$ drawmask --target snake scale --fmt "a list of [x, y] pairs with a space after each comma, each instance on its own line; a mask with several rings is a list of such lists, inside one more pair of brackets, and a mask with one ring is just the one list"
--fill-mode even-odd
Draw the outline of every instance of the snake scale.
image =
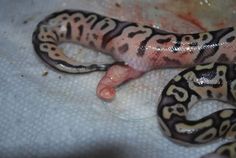
[[[104, 16], [91, 12], [79, 10], [63, 10], [49, 15], [37, 25], [32, 37], [33, 46], [37, 54], [45, 62], [59, 71], [78, 74], [96, 71], [107, 71], [97, 86], [97, 96], [108, 101], [115, 97], [115, 88], [128, 80], [134, 79], [153, 69], [168, 68], [191, 67], [178, 74], [166, 85], [162, 93], [158, 107], [157, 113], [160, 126], [164, 134], [172, 140], [178, 143], [185, 144], [202, 144], [223, 136], [235, 138], [236, 132], [236, 113], [235, 109], [225, 109], [211, 114], [201, 119], [192, 121], [186, 118], [188, 111], [197, 101], [205, 99], [216, 99], [234, 104], [236, 99], [236, 66], [232, 63], [236, 61], [236, 32], [234, 27], [225, 28], [213, 31], [189, 34], [180, 34], [166, 31], [132, 22], [122, 21]], [[85, 65], [68, 57], [64, 54], [63, 50], [58, 47], [62, 42], [69, 42], [78, 43], [83, 46], [91, 48], [113, 57], [116, 62], [107, 64], [93, 64]], [[230, 142], [219, 147], [214, 153], [232, 158], [236, 158], [236, 142]]]

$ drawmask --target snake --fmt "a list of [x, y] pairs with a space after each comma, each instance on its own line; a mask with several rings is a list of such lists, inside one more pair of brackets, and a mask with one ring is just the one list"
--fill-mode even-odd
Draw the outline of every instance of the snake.
[[[164, 134], [168, 136], [172, 141], [186, 145], [193, 144], [200, 144], [207, 143], [219, 137], [226, 137], [230, 139], [236, 139], [236, 108], [227, 108], [213, 113], [197, 120], [188, 120], [187, 115], [190, 108], [199, 101], [209, 99], [219, 100], [230, 104], [235, 105], [236, 101], [236, 64], [210, 63], [206, 64], [201, 64], [187, 69], [181, 72], [172, 79], [171, 79], [162, 92], [158, 106], [158, 118], [160, 126]], [[236, 140], [222, 145], [215, 150], [214, 153], [230, 158], [236, 158]]]
[[[197, 33], [178, 33], [167, 31], [150, 26], [128, 21], [123, 21], [92, 12], [81, 10], [71, 10], [70, 9], [55, 12], [47, 16], [37, 24], [32, 36], [32, 41], [35, 52], [43, 61], [55, 69], [62, 72], [74, 74], [81, 74], [99, 71], [108, 71], [97, 86], [97, 93], [100, 98], [112, 98], [115, 94], [114, 89], [119, 85], [128, 80], [134, 79], [151, 70], [165, 68], [181, 68], [192, 67], [179, 74], [166, 85], [162, 93], [157, 112], [158, 114], [158, 121], [164, 134], [176, 142], [183, 144], [203, 144], [224, 135], [235, 135], [236, 126], [235, 121], [236, 111], [232, 109], [227, 109], [215, 113], [196, 121], [190, 121], [186, 119], [187, 112], [190, 107], [199, 100], [204, 99], [219, 99], [233, 104], [235, 101], [236, 91], [236, 85], [235, 74], [236, 68], [233, 64], [236, 60], [236, 32], [234, 27], [229, 27], [211, 31], [205, 31]], [[103, 53], [112, 57], [115, 62], [107, 63], [82, 63], [67, 56], [64, 51], [58, 46], [65, 42], [76, 43]], [[222, 146], [214, 152], [229, 156], [235, 155], [235, 149], [236, 143], [229, 143]]]

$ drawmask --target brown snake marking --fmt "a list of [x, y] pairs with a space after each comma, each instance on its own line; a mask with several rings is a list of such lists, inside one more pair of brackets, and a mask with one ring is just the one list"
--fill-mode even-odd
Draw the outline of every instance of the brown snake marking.
[[[131, 22], [121, 21], [90, 12], [78, 10], [66, 10], [54, 13], [48, 16], [38, 24], [32, 36], [32, 40], [34, 48], [39, 57], [48, 64], [57, 70], [69, 73], [86, 73], [96, 71], [105, 71], [113, 65], [121, 64], [125, 64], [132, 68], [141, 72], [146, 72], [153, 69], [171, 67], [175, 68], [212, 62], [229, 63], [236, 61], [236, 56], [235, 41], [236, 33], [234, 27], [224, 28], [219, 30], [192, 34], [178, 34], [157, 29], [152, 27]], [[187, 121], [186, 115], [189, 108], [200, 99], [219, 99], [223, 101], [227, 101], [234, 102], [236, 95], [236, 84], [235, 75], [230, 73], [235, 73], [235, 65], [215, 64], [201, 65], [184, 71], [177, 76], [165, 87], [158, 108], [159, 121], [164, 133], [177, 142], [195, 144], [201, 144], [212, 140], [218, 137], [227, 135], [235, 137], [236, 130], [235, 119], [235, 110], [231, 109], [220, 111], [196, 121]], [[117, 61], [109, 64], [96, 64], [84, 65], [66, 56], [58, 46], [64, 42], [71, 42], [78, 43], [84, 46], [92, 48], [112, 56]], [[235, 143], [221, 147], [215, 152], [226, 155], [235, 154]]]
[[[181, 72], [166, 85], [162, 93], [160, 101], [158, 105], [158, 119], [163, 133], [169, 137], [173, 141], [184, 144], [201, 144], [209, 142], [220, 137], [229, 137], [235, 140], [236, 136], [236, 108], [221, 110], [202, 118], [198, 120], [187, 120], [187, 114], [190, 108], [200, 100], [209, 99], [215, 99], [235, 105], [236, 101], [236, 64], [228, 64], [212, 63], [210, 64], [198, 65], [195, 67], [189, 68]], [[215, 153], [226, 156], [229, 158], [236, 158], [236, 141], [222, 145], [215, 152]]]

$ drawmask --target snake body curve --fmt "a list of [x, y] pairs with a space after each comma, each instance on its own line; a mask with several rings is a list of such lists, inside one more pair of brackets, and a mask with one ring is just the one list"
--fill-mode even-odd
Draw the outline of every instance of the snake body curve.
[[38, 24], [33, 34], [33, 44], [36, 52], [44, 61], [53, 67], [61, 71], [72, 73], [81, 73], [102, 70], [107, 70], [107, 68], [111, 66], [110, 64], [98, 65], [94, 64], [90, 65], [82, 65], [64, 55], [63, 51], [57, 47], [58, 45], [64, 42], [74, 42], [103, 52], [113, 57], [116, 61], [123, 62], [133, 68], [144, 72], [159, 68], [168, 67], [186, 67], [186, 66], [218, 61], [228, 63], [236, 60], [236, 54], [231, 53], [232, 51], [236, 51], [234, 45], [236, 41], [236, 30], [232, 27], [226, 28], [214, 31], [190, 34], [180, 34], [168, 32], [151, 27], [131, 22], [121, 21], [94, 13], [78, 10], [66, 10], [54, 13], [48, 16]]
[[[204, 143], [223, 135], [235, 135], [235, 110], [229, 109], [215, 113], [200, 120], [191, 122], [186, 119], [186, 114], [190, 106], [200, 99], [213, 98], [218, 98], [224, 101], [235, 102], [235, 89], [233, 80], [235, 76], [229, 74], [235, 72], [235, 65], [225, 65], [236, 61], [236, 32], [234, 27], [225, 28], [214, 31], [205, 32], [190, 34], [181, 34], [170, 32], [139, 24], [132, 22], [122, 21], [104, 16], [91, 12], [79, 10], [63, 10], [49, 15], [38, 24], [32, 36], [32, 42], [35, 50], [39, 57], [48, 64], [57, 70], [69, 73], [84, 73], [96, 71], [106, 71], [114, 65], [126, 65], [131, 68], [140, 72], [147, 72], [154, 69], [172, 67], [171, 68], [192, 66], [205, 63], [218, 62], [222, 64], [201, 65], [187, 70], [177, 76], [165, 87], [158, 108], [158, 114], [160, 123], [164, 133], [177, 142], [195, 144]], [[106, 64], [94, 64], [84, 65], [66, 56], [63, 51], [58, 46], [64, 42], [73, 42], [100, 51], [113, 57], [117, 62]], [[234, 142], [230, 146], [233, 151], [232, 146], [236, 147]], [[214, 82], [219, 80], [219, 84]]]
[[[202, 118], [198, 120], [187, 120], [187, 114], [190, 108], [200, 100], [209, 99], [215, 99], [235, 105], [236, 101], [236, 64], [229, 64], [211, 63], [209, 64], [204, 64], [189, 68], [183, 71], [173, 78], [165, 87], [162, 93], [158, 107], [158, 117], [161, 128], [164, 134], [168, 136], [172, 140], [178, 143], [185, 144], [200, 144], [207, 143], [219, 137], [228, 137], [234, 140], [236, 137], [236, 108], [230, 108], [218, 111]], [[214, 153], [232, 158], [236, 158], [236, 141], [221, 145]]]

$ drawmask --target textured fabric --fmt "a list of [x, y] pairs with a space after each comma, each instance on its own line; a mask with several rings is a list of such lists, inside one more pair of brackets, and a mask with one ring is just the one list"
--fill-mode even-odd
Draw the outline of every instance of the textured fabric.
[[[85, 75], [73, 75], [56, 72], [42, 62], [34, 52], [31, 41], [32, 32], [39, 21], [52, 12], [68, 8], [88, 10], [122, 19], [138, 21], [155, 25], [157, 27], [164, 28], [171, 30], [178, 28], [182, 31], [198, 31], [203, 29], [182, 19], [170, 12], [162, 10], [164, 7], [154, 4], [150, 0], [145, 2], [137, 1], [112, 1], [106, 0], [102, 1], [88, 0], [20, 0], [0, 0], [0, 7], [0, 75], [0, 158], [68, 158], [80, 157], [85, 158], [189, 158], [196, 158], [215, 149], [221, 142], [217, 141], [211, 144], [201, 146], [187, 147], [175, 144], [162, 135], [157, 122], [156, 111], [157, 102], [163, 86], [181, 70], [159, 70], [150, 72], [141, 78], [127, 83], [117, 89], [117, 95], [114, 101], [107, 103], [97, 98], [95, 92], [97, 84], [104, 72], [97, 72]], [[65, 48], [77, 59], [85, 58], [92, 61], [100, 59], [106, 61], [111, 59], [93, 51], [73, 45]], [[209, 101], [203, 102], [204, 106], [196, 106], [189, 114], [190, 118], [198, 118], [223, 107], [223, 103]]]

